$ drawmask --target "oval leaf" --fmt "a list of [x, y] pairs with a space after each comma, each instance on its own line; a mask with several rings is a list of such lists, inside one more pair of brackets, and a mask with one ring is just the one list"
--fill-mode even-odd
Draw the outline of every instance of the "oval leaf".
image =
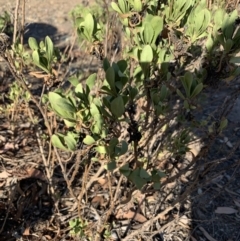
[[51, 62], [53, 58], [54, 48], [53, 43], [49, 36], [46, 36], [45, 41], [46, 50], [48, 62], [50, 63]]
[[201, 92], [203, 88], [203, 84], [201, 83], [197, 85], [194, 90], [191, 94], [191, 97], [195, 97], [196, 96]]
[[86, 83], [86, 85], [89, 87], [90, 91], [93, 87], [94, 86], [97, 75], [95, 72], [94, 74], [92, 74], [87, 78]]
[[88, 135], [83, 139], [83, 143], [87, 145], [93, 145], [91, 144], [95, 143], [95, 141], [93, 137], [89, 135]]
[[89, 35], [89, 37], [92, 37], [94, 29], [94, 19], [91, 13], [90, 13], [86, 15], [84, 23], [84, 27], [85, 27]]
[[113, 68], [114, 67], [110, 67], [106, 72], [106, 79], [109, 85], [111, 90], [115, 93], [116, 92], [115, 85], [115, 72]]
[[60, 139], [59, 136], [58, 136], [55, 134], [53, 134], [52, 138], [51, 136], [51, 141], [54, 146], [63, 150], [67, 150], [66, 151], [68, 150], [64, 145]]
[[114, 99], [111, 103], [111, 111], [114, 116], [118, 118], [122, 116], [125, 110], [124, 105], [123, 98], [120, 96], [118, 96], [118, 97]]
[[143, 49], [142, 50], [140, 57], [140, 62], [147, 63], [148, 63], [152, 62], [153, 58], [153, 51], [151, 46], [149, 45], [145, 45]]
[[118, 6], [115, 2], [111, 2], [111, 6], [113, 9], [114, 10], [119, 13], [121, 14], [122, 12]]
[[38, 48], [38, 44], [35, 38], [31, 37], [28, 39], [29, 48], [30, 46], [31, 50], [38, 50], [39, 46]]

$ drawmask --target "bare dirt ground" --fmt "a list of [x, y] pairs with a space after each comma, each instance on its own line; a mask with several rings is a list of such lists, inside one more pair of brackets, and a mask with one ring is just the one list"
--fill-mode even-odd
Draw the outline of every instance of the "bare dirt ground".
[[[149, 237], [148, 240], [161, 241], [240, 241], [240, 235], [240, 159], [240, 101], [239, 94], [240, 82], [237, 78], [228, 86], [221, 81], [219, 88], [208, 87], [206, 94], [206, 99], [201, 116], [210, 115], [216, 119], [215, 112], [222, 109], [223, 115], [229, 119], [229, 126], [208, 149], [207, 153], [199, 160], [197, 173], [198, 177], [198, 189], [186, 196], [182, 201], [177, 204], [175, 209], [156, 221], [154, 234], [150, 229], [139, 237]], [[63, 233], [68, 229], [66, 219], [77, 214], [65, 211], [65, 216], [59, 216], [58, 222], [62, 224], [56, 228], [51, 221], [54, 215], [52, 210], [54, 205], [53, 201], [49, 196], [44, 183], [44, 176], [42, 172], [35, 173], [32, 167], [41, 163], [41, 153], [36, 151], [37, 142], [32, 136], [33, 131], [24, 120], [24, 116], [20, 116], [20, 126], [18, 131], [25, 131], [25, 141], [32, 144], [27, 146], [22, 144], [22, 150], [8, 157], [1, 152], [0, 157], [1, 162], [13, 166], [16, 173], [17, 168], [23, 159], [31, 168], [25, 170], [25, 175], [30, 178], [21, 181], [21, 187], [18, 191], [15, 206], [8, 210], [10, 218], [6, 220], [5, 228], [0, 233], [0, 240], [52, 240], [51, 238]], [[47, 34], [61, 45], [68, 45], [72, 34], [72, 24], [68, 12], [81, 1], [73, 0], [66, 1], [62, 0], [27, 0], [26, 5], [26, 37], [32, 36], [42, 40]], [[155, 215], [168, 209], [180, 193], [190, 184], [181, 180], [183, 184], [173, 183], [164, 189], [166, 193], [158, 193], [147, 203], [154, 206]], [[58, 176], [59, 171], [56, 167], [56, 174], [55, 181], [65, 206], [73, 205], [66, 191], [66, 185], [63, 180], [62, 176]], [[6, 215], [5, 192], [1, 188], [6, 184], [0, 181], [0, 229]], [[0, 0], [1, 11], [6, 10], [14, 15], [15, 1]], [[235, 103], [226, 115], [224, 104], [229, 100], [233, 100], [234, 91], [236, 96]], [[7, 131], [6, 121], [1, 117], [0, 135]], [[13, 133], [9, 129], [8, 138], [18, 133]], [[72, 240], [69, 236], [64, 239], [59, 238], [55, 240]], [[135, 230], [142, 229], [134, 222]], [[29, 234], [41, 233], [42, 237]], [[21, 195], [21, 190], [25, 190], [26, 195]], [[75, 191], [79, 191], [76, 182]], [[150, 228], [150, 223], [145, 222]], [[34, 154], [35, 160], [31, 159]], [[39, 179], [37, 182], [33, 177]], [[65, 229], [60, 231], [59, 227]], [[73, 63], [76, 69], [77, 64]], [[212, 143], [209, 139], [207, 143]]]
[[[76, 0], [68, 1], [61, 0], [57, 1], [55, 0], [45, 1], [46, 0], [40, 1], [35, 1], [26, 0], [25, 17], [26, 27], [27, 25], [26, 32], [27, 36], [34, 36], [32, 37], [42, 38], [47, 35], [54, 36], [57, 40], [59, 36], [71, 35], [72, 31], [72, 25], [71, 20], [69, 16], [69, 12], [78, 4], [82, 2]], [[7, 11], [13, 15], [14, 15], [15, 9], [16, 1], [4, 1], [0, 0], [1, 7], [1, 11]]]

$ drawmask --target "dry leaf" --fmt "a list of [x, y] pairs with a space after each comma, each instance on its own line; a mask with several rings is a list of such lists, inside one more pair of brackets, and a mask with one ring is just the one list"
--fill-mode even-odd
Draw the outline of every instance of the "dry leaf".
[[7, 138], [1, 135], [0, 136], [0, 141], [5, 143], [7, 140]]
[[239, 212], [235, 209], [230, 207], [218, 207], [215, 211], [215, 213], [222, 214], [231, 214]]
[[190, 222], [190, 221], [187, 217], [186, 215], [182, 215], [184, 216], [180, 217], [179, 221], [180, 223], [181, 225], [181, 223], [187, 226], [189, 226]]
[[14, 150], [19, 148], [17, 144], [14, 145], [14, 143], [6, 143], [3, 148], [3, 150], [0, 150], [0, 154], [4, 153], [10, 150]]
[[30, 75], [37, 78], [42, 78], [46, 77], [46, 73], [45, 75], [44, 72], [35, 72], [31, 71], [33, 72], [29, 72]]
[[6, 182], [7, 181], [4, 181], [0, 182], [0, 188], [4, 186]]
[[133, 199], [138, 201], [139, 206], [141, 206], [143, 201], [145, 197], [145, 194], [141, 193], [141, 191], [140, 190], [136, 190], [132, 193], [132, 197]]
[[6, 171], [4, 171], [0, 173], [0, 178], [3, 179], [7, 178], [12, 175], [8, 172]]
[[136, 213], [130, 210], [126, 212], [123, 212], [122, 208], [121, 210], [120, 208], [117, 212], [115, 217], [118, 219], [134, 219], [136, 221], [140, 223], [143, 223], [147, 221], [147, 220], [142, 214]]
[[99, 206], [100, 204], [100, 206], [104, 206], [104, 198], [101, 196], [95, 196], [91, 201], [91, 203], [95, 208]]
[[210, 235], [203, 227], [199, 227], [199, 228], [203, 233], [206, 238], [210, 241], [217, 241], [217, 240], [210, 236]]
[[25, 122], [27, 123], [23, 123], [18, 126], [21, 128], [30, 128], [31, 127], [31, 123], [29, 122]]
[[23, 233], [24, 236], [29, 236], [30, 234], [30, 227], [26, 227], [26, 228]]
[[99, 177], [97, 180], [97, 181], [101, 186], [103, 189], [107, 189], [108, 187], [108, 179], [106, 178]]
[[36, 178], [41, 180], [46, 181], [46, 179], [44, 175], [40, 170], [33, 168], [28, 168], [27, 170], [26, 168], [27, 177], [25, 178]]
[[58, 71], [54, 69], [52, 69], [52, 71], [55, 77], [57, 78], [58, 76]]
[[44, 235], [44, 237], [48, 240], [52, 240], [52, 237], [49, 235]]

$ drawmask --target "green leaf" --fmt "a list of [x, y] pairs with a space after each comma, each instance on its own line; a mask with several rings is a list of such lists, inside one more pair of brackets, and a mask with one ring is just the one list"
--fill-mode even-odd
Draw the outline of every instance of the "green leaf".
[[115, 82], [115, 72], [113, 67], [110, 67], [106, 72], [106, 79], [109, 85], [111, 90], [115, 93], [116, 93]]
[[224, 49], [227, 53], [230, 52], [232, 47], [234, 43], [231, 39], [227, 39], [227, 40], [224, 45]]
[[193, 4], [194, 0], [175, 0], [170, 2], [171, 6], [170, 8], [169, 6], [165, 8], [166, 20], [168, 22], [170, 22], [174, 24], [175, 25], [179, 25], [180, 22], [183, 17], [185, 16], [187, 11], [192, 4]]
[[86, 84], [89, 88], [91, 90], [95, 84], [96, 79], [97, 75], [95, 72], [94, 74], [91, 74], [88, 78], [87, 77]]
[[[56, 93], [53, 92], [51, 92], [49, 94], [49, 100], [53, 108], [57, 106], [60, 108], [69, 112], [75, 113], [76, 111], [76, 109], [69, 100], [66, 99], [61, 97], [60, 98], [58, 97]], [[59, 101], [55, 102], [53, 101], [57, 99], [57, 100]], [[54, 93], [54, 94], [52, 94], [53, 93]], [[54, 95], [55, 94], [56, 94], [56, 95]]]
[[211, 19], [211, 15], [209, 10], [205, 8], [206, 9], [201, 9], [201, 7], [199, 6], [192, 11], [188, 19], [188, 27], [186, 33], [189, 37], [190, 36], [192, 43], [196, 41], [196, 40], [205, 36], [206, 34], [205, 32], [209, 25]]
[[226, 9], [219, 8], [221, 9], [217, 9], [215, 12], [214, 17], [214, 22], [217, 27], [218, 30], [220, 27], [221, 27], [225, 13], [226, 13], [225, 10]]
[[140, 171], [139, 169], [135, 169], [135, 171], [134, 169], [128, 177], [128, 179], [134, 183], [139, 190], [141, 190], [143, 186], [147, 183], [147, 180], [143, 178], [140, 177]]
[[127, 2], [126, 4], [125, 0], [118, 0], [119, 7], [122, 13], [126, 13], [127, 9]]
[[39, 55], [38, 50], [34, 50], [32, 54], [32, 57], [35, 64], [40, 64], [40, 59]]
[[98, 158], [94, 157], [93, 158], [92, 156], [91, 161], [96, 162], [100, 161], [99, 160]]
[[119, 13], [121, 14], [122, 12], [118, 6], [115, 2], [111, 2], [111, 6], [113, 9], [114, 10]]
[[111, 67], [109, 62], [107, 58], [104, 58], [103, 63], [103, 68], [105, 72], [109, 69], [107, 68], [110, 68]]
[[83, 139], [83, 143], [87, 145], [91, 145], [95, 143], [95, 140], [92, 136], [88, 135]]
[[140, 171], [140, 177], [145, 179], [149, 179], [151, 177], [147, 171], [145, 169], [141, 168]]
[[223, 32], [225, 39], [231, 39], [234, 31], [235, 29], [234, 23], [238, 16], [238, 13], [236, 9], [230, 13], [230, 17], [229, 15], [225, 15], [224, 22], [223, 20], [222, 26]]
[[147, 22], [147, 23], [144, 24], [143, 37], [144, 43], [147, 44], [151, 45], [152, 43], [152, 41], [154, 37], [154, 31], [151, 24]]
[[221, 121], [219, 129], [222, 131], [222, 130], [226, 128], [228, 124], [228, 120], [225, 118], [224, 117]]
[[79, 84], [79, 82], [78, 78], [74, 75], [74, 76], [69, 77], [69, 79], [68, 79], [71, 84], [75, 87]]
[[32, 56], [34, 64], [40, 68], [47, 73], [49, 73], [49, 69], [48, 71], [47, 66], [44, 62], [43, 64], [43, 58], [40, 58], [38, 50], [34, 50], [32, 54]]
[[184, 108], [187, 110], [191, 109], [190, 108], [190, 106], [187, 100], [185, 98], [184, 103]]
[[137, 12], [141, 12], [142, 10], [142, 1], [140, 0], [133, 0], [134, 4], [134, 8]]
[[138, 93], [138, 92], [137, 88], [132, 87], [128, 87], [130, 88], [129, 91], [129, 95], [131, 100], [134, 100]]
[[74, 151], [75, 151], [77, 143], [76, 138], [75, 140], [76, 135], [73, 134], [75, 133], [69, 132], [68, 131], [67, 136], [64, 137], [64, 140], [69, 150]]
[[196, 96], [201, 92], [203, 88], [203, 84], [201, 83], [197, 85], [194, 90], [191, 94], [191, 97], [195, 97]]
[[102, 154], [106, 154], [107, 152], [107, 150], [105, 146], [98, 146], [94, 149], [99, 153]]
[[53, 92], [49, 92], [49, 101], [53, 109], [57, 114], [66, 119], [75, 120], [75, 116], [76, 108], [74, 107], [70, 101], [64, 98], [60, 95], [57, 93]]
[[120, 173], [127, 177], [130, 175], [131, 171], [130, 167], [129, 169], [129, 164], [126, 164], [119, 169]]
[[116, 166], [116, 161], [112, 161], [108, 163], [107, 162], [106, 168], [107, 170], [112, 171], [116, 169], [117, 165]]
[[179, 96], [183, 99], [185, 99], [185, 97], [179, 89], [176, 90], [176, 91]]
[[94, 29], [94, 19], [91, 13], [90, 13], [86, 15], [84, 23], [84, 26], [87, 31], [89, 35], [89, 37], [92, 37]]
[[120, 155], [124, 155], [128, 150], [128, 145], [126, 141], [122, 141], [121, 143], [122, 145], [121, 146], [121, 150], [119, 154]]
[[153, 51], [151, 46], [149, 45], [145, 45], [143, 49], [142, 50], [140, 57], [140, 62], [145, 63], [151, 63], [153, 59]]
[[163, 172], [159, 170], [153, 169], [151, 172], [152, 180], [155, 182], [159, 182], [159, 179], [166, 176], [167, 175]]
[[160, 181], [158, 182], [153, 183], [153, 187], [155, 190], [159, 190], [161, 186]]
[[38, 50], [39, 48], [38, 44], [35, 38], [31, 37], [29, 37], [28, 42], [29, 46], [31, 49], [31, 50], [35, 51], [33, 50]]
[[53, 134], [51, 138], [51, 141], [54, 146], [63, 150], [69, 151], [68, 150], [64, 145], [62, 142], [63, 142], [63, 138], [61, 141], [60, 138], [58, 135], [54, 134]]
[[160, 100], [163, 101], [164, 101], [167, 96], [168, 92], [168, 90], [166, 86], [167, 85], [162, 85], [160, 92]]
[[184, 87], [185, 91], [187, 95], [187, 97], [190, 97], [190, 93], [193, 81], [193, 78], [192, 73], [188, 72], [186, 72], [184, 76], [185, 77], [181, 79], [182, 81], [182, 83]]
[[123, 60], [121, 60], [117, 62], [117, 64], [121, 72], [124, 73], [128, 66], [128, 65], [127, 61]]
[[94, 120], [95, 120], [93, 123], [92, 127], [91, 128], [92, 133], [97, 134], [102, 134], [100, 133], [104, 134], [102, 133], [103, 125], [103, 119], [102, 115], [98, 114], [94, 116]]
[[84, 90], [81, 83], [78, 83], [76, 87], [75, 88], [75, 93], [77, 93], [84, 94]]
[[118, 118], [122, 116], [125, 110], [124, 104], [122, 96], [119, 96], [115, 98], [111, 103], [111, 112], [112, 112], [114, 116]]
[[94, 119], [96, 120], [97, 117], [95, 117], [99, 115], [99, 110], [97, 106], [93, 103], [91, 103], [90, 108], [90, 112]]
[[213, 39], [211, 34], [209, 34], [207, 40], [205, 44], [206, 47], [208, 52], [210, 52], [212, 50], [214, 43]]
[[71, 121], [73, 120], [70, 121], [66, 119], [64, 119], [64, 122], [65, 124], [68, 128], [73, 127], [76, 125], [76, 121]]
[[240, 62], [240, 57], [231, 57], [229, 62], [235, 64], [239, 64]]
[[39, 46], [41, 50], [45, 50], [45, 46], [43, 41], [40, 41]]
[[117, 144], [118, 146], [119, 140], [118, 142], [118, 138], [114, 137], [110, 139], [109, 143], [109, 147], [110, 151], [113, 151], [116, 146]]
[[153, 16], [151, 20], [152, 21], [150, 21], [154, 31], [154, 38], [152, 42], [155, 43], [158, 36], [162, 31], [163, 29], [163, 18], [162, 18], [159, 16]]
[[49, 64], [50, 64], [53, 58], [54, 48], [53, 43], [49, 36], [46, 36], [45, 40], [45, 44], [46, 48], [47, 57]]

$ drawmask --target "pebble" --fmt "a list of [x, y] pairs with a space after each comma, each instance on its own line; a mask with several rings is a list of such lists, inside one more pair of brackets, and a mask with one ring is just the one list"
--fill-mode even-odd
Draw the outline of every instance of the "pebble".
[[198, 188], [198, 193], [199, 195], [202, 194], [202, 189], [200, 188]]
[[233, 146], [231, 142], [229, 141], [227, 137], [223, 137], [225, 138], [223, 140], [219, 140], [221, 144], [222, 143], [225, 143], [228, 148], [229, 146], [230, 150]]

